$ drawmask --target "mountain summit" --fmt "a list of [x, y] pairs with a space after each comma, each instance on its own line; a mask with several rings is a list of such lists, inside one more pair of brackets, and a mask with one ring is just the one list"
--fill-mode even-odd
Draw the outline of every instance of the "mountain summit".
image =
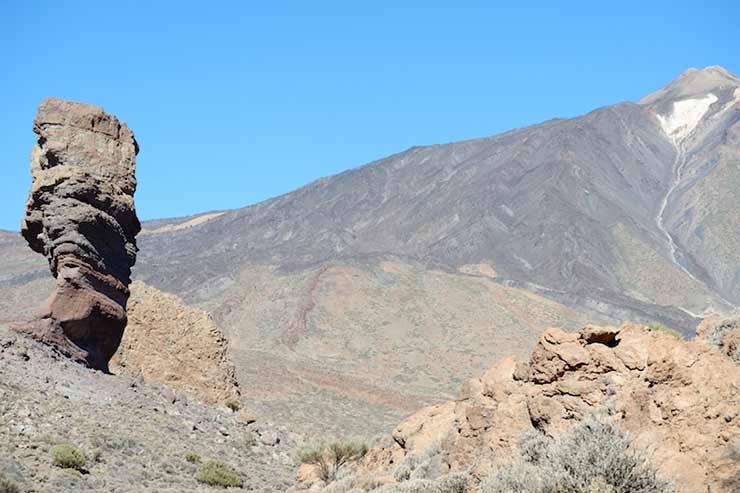
[[740, 87], [740, 78], [718, 65], [713, 65], [702, 69], [690, 68], [685, 71], [675, 80], [656, 91], [642, 98], [638, 103], [643, 104], [652, 104], [666, 100], [675, 100], [700, 95], [705, 95], [711, 92], [720, 92], [727, 89], [735, 89]]

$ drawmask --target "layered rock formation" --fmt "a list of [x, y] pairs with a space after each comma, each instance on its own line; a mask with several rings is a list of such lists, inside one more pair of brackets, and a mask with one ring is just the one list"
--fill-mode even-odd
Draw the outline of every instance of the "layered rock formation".
[[137, 281], [130, 285], [131, 295], [128, 308], [128, 325], [118, 351], [111, 361], [111, 371], [136, 377], [140, 375], [146, 381], [163, 383], [172, 388], [193, 395], [200, 400], [210, 403], [222, 403], [229, 397], [239, 396], [239, 389], [235, 374], [235, 369], [228, 351], [228, 342], [219, 328], [205, 311], [187, 306], [177, 297]]
[[126, 305], [128, 300], [131, 268], [135, 262], [137, 250], [135, 238], [140, 229], [134, 206], [135, 180], [135, 158], [138, 152], [138, 146], [130, 129], [116, 118], [95, 106], [47, 97], [40, 105], [32, 128], [39, 138], [32, 151], [31, 164], [33, 180], [22, 225], [22, 234], [32, 249], [46, 256], [52, 273], [57, 280], [56, 289], [41, 308], [36, 319], [21, 328], [36, 338], [54, 346], [69, 356], [94, 368], [105, 370], [121, 339], [126, 323]]
[[535, 428], [553, 437], [561, 436], [575, 423], [594, 413], [602, 413], [630, 433], [638, 446], [651, 452], [653, 462], [661, 476], [674, 481], [679, 491], [733, 491], [740, 483], [737, 471], [740, 458], [740, 366], [700, 337], [693, 341], [686, 341], [669, 332], [626, 323], [621, 328], [588, 326], [573, 334], [550, 328], [542, 335], [528, 362], [518, 362], [511, 358], [501, 361], [481, 377], [466, 382], [457, 400], [425, 408], [399, 425], [392, 434], [368, 454], [360, 472], [385, 481], [394, 481], [394, 470], [411, 459], [422, 457], [433, 449], [438, 456], [440, 473], [467, 471], [480, 480], [517, 456], [522, 434]]

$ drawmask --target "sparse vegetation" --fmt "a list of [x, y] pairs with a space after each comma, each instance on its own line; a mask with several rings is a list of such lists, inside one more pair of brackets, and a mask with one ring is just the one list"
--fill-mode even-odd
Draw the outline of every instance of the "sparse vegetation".
[[715, 324], [705, 333], [705, 339], [708, 343], [717, 348], [722, 348], [725, 336], [740, 325], [737, 321], [731, 321], [727, 320], [720, 323]]
[[368, 447], [364, 442], [356, 441], [346, 441], [344, 442], [336, 441], [328, 444], [318, 444], [305, 446], [298, 450], [297, 456], [299, 461], [304, 464], [310, 464], [316, 467], [320, 479], [327, 483], [335, 480], [340, 469], [349, 462], [361, 459], [367, 453]]
[[86, 458], [83, 452], [76, 447], [70, 444], [61, 444], [51, 447], [49, 452], [51, 456], [53, 464], [58, 467], [66, 469], [83, 470], [86, 463]]
[[321, 493], [360, 493], [368, 491], [375, 493], [465, 493], [469, 485], [473, 483], [472, 477], [466, 473], [452, 473], [433, 479], [418, 479], [397, 483], [388, 483], [387, 477], [370, 476], [342, 478], [321, 489]]
[[364, 491], [369, 491], [374, 490], [378, 488], [384, 484], [382, 481], [376, 478], [363, 478], [358, 480], [354, 487], [357, 489], [360, 489]]
[[233, 396], [225, 399], [224, 403], [226, 407], [230, 409], [234, 412], [238, 411], [241, 407], [241, 404], [238, 398]]
[[210, 460], [201, 464], [195, 476], [197, 481], [211, 486], [232, 487], [243, 487], [243, 482], [240, 472], [220, 461], [214, 460]]
[[440, 446], [439, 442], [434, 442], [427, 447], [421, 454], [408, 456], [394, 471], [394, 479], [398, 482], [413, 480], [424, 480], [437, 478], [443, 474], [441, 456]]
[[253, 447], [257, 445], [257, 439], [254, 433], [248, 433], [245, 438], [245, 443], [246, 447], [251, 449]]
[[605, 419], [591, 416], [576, 425], [560, 439], [555, 440], [542, 436], [537, 438], [530, 433], [523, 437], [521, 458], [495, 472], [481, 484], [481, 493], [593, 493], [597, 492], [614, 493], [666, 493], [674, 491], [673, 486], [657, 477], [656, 470], [651, 466], [645, 453], [634, 448], [628, 435], [615, 425]]
[[648, 328], [652, 331], [657, 331], [665, 333], [673, 336], [679, 339], [683, 339], [684, 338], [682, 334], [676, 330], [668, 327], [661, 323], [653, 323], [648, 325]]
[[734, 362], [740, 362], [740, 345], [733, 347], [727, 343], [726, 336], [736, 329], [740, 327], [740, 320], [736, 319], [731, 319], [729, 320], [725, 320], [712, 326], [705, 335], [705, 339], [708, 343], [729, 356]]
[[101, 449], [97, 448], [94, 448], [90, 454], [91, 461], [96, 462], [96, 463], [101, 461], [102, 453]]
[[20, 488], [17, 483], [9, 478], [5, 477], [4, 475], [0, 474], [0, 493], [20, 493]]
[[406, 463], [400, 465], [394, 470], [393, 477], [396, 482], [401, 482], [406, 481], [410, 479], [412, 470]]
[[471, 481], [470, 475], [463, 473], [455, 473], [444, 475], [434, 480], [428, 479], [418, 479], [396, 484], [387, 485], [374, 490], [378, 493], [464, 493]]
[[201, 463], [201, 457], [197, 453], [191, 452], [187, 452], [184, 457], [186, 461], [193, 464], [197, 464]]

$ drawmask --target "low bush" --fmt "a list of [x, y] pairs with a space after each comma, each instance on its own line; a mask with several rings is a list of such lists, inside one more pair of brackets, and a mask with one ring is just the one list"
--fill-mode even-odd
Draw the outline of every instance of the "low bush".
[[523, 441], [520, 459], [496, 471], [481, 484], [481, 493], [666, 493], [674, 491], [673, 485], [658, 478], [655, 470], [649, 462], [647, 455], [633, 446], [630, 437], [615, 425], [605, 419], [592, 416], [585, 419], [556, 441], [543, 437], [526, 436]]
[[193, 452], [186, 452], [184, 456], [185, 460], [190, 463], [197, 464], [201, 462], [201, 456]]
[[238, 411], [241, 408], [241, 404], [238, 398], [234, 397], [227, 397], [224, 402], [225, 406], [232, 410], [234, 412]]
[[0, 474], [0, 493], [20, 493], [20, 488], [17, 483], [9, 478], [5, 477], [4, 475]]
[[412, 480], [429, 480], [434, 479], [444, 474], [448, 470], [443, 465], [440, 446], [439, 442], [433, 442], [421, 453], [417, 455], [409, 455], [404, 460], [394, 471], [394, 478], [396, 482], [400, 482]]
[[243, 487], [243, 481], [240, 473], [231, 467], [219, 461], [214, 460], [210, 460], [201, 464], [195, 476], [196, 480], [210, 486], [233, 487]]
[[396, 482], [401, 482], [409, 480], [411, 476], [412, 470], [409, 466], [405, 464], [401, 464], [394, 470], [393, 477]]
[[350, 441], [342, 442], [337, 441], [326, 444], [317, 444], [304, 446], [298, 450], [297, 457], [301, 463], [314, 465], [317, 469], [320, 479], [327, 483], [335, 480], [340, 469], [349, 462], [361, 459], [367, 453], [368, 447], [364, 442], [354, 441]]
[[463, 473], [454, 473], [441, 476], [434, 480], [428, 479], [419, 479], [383, 486], [373, 491], [380, 493], [464, 493], [472, 481], [470, 475]]
[[670, 328], [665, 325], [661, 323], [653, 323], [648, 325], [648, 328], [652, 331], [656, 331], [665, 333], [670, 335], [679, 339], [683, 339], [683, 335], [679, 332], [674, 329]]
[[82, 451], [70, 444], [59, 444], [50, 448], [50, 453], [53, 465], [61, 468], [78, 470], [79, 471], [83, 470], [86, 463], [86, 458]]
[[97, 448], [94, 448], [90, 454], [90, 457], [93, 462], [98, 463], [96, 462], [101, 462], [102, 457], [102, 453], [101, 449]]

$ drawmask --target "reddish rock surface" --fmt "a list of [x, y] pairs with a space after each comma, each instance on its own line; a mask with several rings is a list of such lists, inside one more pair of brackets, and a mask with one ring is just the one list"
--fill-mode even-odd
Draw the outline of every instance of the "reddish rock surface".
[[96, 106], [47, 97], [40, 105], [32, 128], [39, 138], [31, 153], [32, 182], [21, 232], [33, 250], [46, 256], [52, 273], [57, 280], [56, 288], [33, 321], [19, 328], [37, 339], [54, 346], [67, 355], [94, 368], [107, 370], [108, 362], [118, 347], [127, 321], [126, 314], [131, 268], [135, 262], [137, 250], [135, 238], [140, 229], [134, 206], [135, 180], [135, 162], [138, 146], [131, 131], [126, 125]]

